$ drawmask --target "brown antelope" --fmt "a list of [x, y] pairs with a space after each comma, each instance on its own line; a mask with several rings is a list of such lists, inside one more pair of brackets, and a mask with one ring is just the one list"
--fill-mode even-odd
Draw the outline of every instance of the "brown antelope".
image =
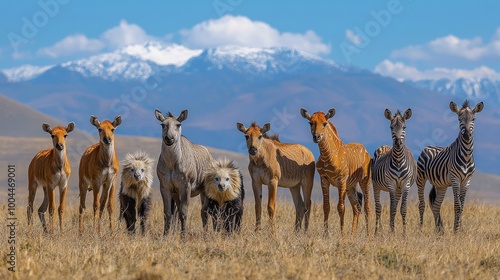
[[51, 135], [53, 144], [53, 148], [40, 151], [35, 155], [30, 164], [28, 170], [28, 177], [29, 199], [27, 211], [28, 221], [28, 225], [32, 224], [33, 205], [36, 193], [38, 187], [42, 187], [44, 192], [44, 198], [42, 203], [38, 210], [39, 217], [41, 221], [44, 231], [48, 232], [44, 215], [48, 206], [50, 218], [50, 231], [52, 232], [55, 225], [54, 212], [56, 204], [54, 190], [58, 186], [60, 195], [60, 204], [58, 209], [60, 230], [63, 231], [63, 227], [62, 223], [65, 206], [67, 187], [71, 171], [66, 152], [66, 138], [69, 132], [73, 131], [74, 127], [74, 123], [70, 122], [66, 128], [59, 126], [52, 129], [49, 124], [43, 122], [42, 129]]
[[[370, 212], [369, 192], [371, 181], [371, 158], [364, 146], [358, 143], [354, 143], [344, 144], [339, 137], [335, 126], [328, 120], [335, 115], [335, 109], [330, 109], [327, 114], [319, 111], [310, 116], [305, 108], [301, 108], [301, 115], [309, 121], [314, 143], [318, 144], [320, 152], [320, 156], [316, 164], [317, 169], [321, 179], [321, 184], [323, 195], [324, 220], [325, 232], [328, 230], [328, 219], [330, 211], [329, 192], [329, 188], [330, 184], [338, 188], [339, 200], [337, 208], [340, 218], [341, 233], [344, 234], [344, 216], [345, 208], [344, 204], [346, 193], [352, 206], [354, 216], [352, 227], [352, 233], [356, 232], [358, 217], [361, 210], [362, 199], [364, 193], [365, 199], [364, 203], [367, 234], [369, 234], [369, 210]], [[357, 192], [357, 183], [359, 183], [363, 193]]]
[[[249, 156], [249, 172], [252, 179], [252, 186], [255, 199], [256, 225], [256, 230], [260, 229], [261, 221], [262, 187], [262, 183], [268, 186], [268, 213], [272, 228], [274, 221], [277, 187], [289, 188], [292, 195], [296, 211], [295, 228], [297, 232], [300, 228], [305, 214], [304, 228], [308, 229], [311, 205], [311, 195], [313, 186], [314, 174], [314, 156], [310, 150], [299, 144], [291, 144], [281, 143], [276, 137], [268, 138], [265, 133], [270, 130], [270, 123], [266, 123], [261, 129], [254, 121], [248, 129], [241, 123], [237, 123], [237, 128], [245, 135]], [[304, 197], [304, 201], [302, 198], [300, 190], [302, 190]]]
[[[100, 141], [86, 149], [80, 161], [79, 172], [79, 185], [80, 197], [79, 220], [79, 227], [80, 233], [83, 232], [83, 213], [85, 208], [86, 194], [87, 191], [93, 191], [94, 229], [97, 227], [98, 232], [100, 232], [101, 224], [101, 220], [104, 209], [107, 204], [110, 222], [110, 229], [113, 230], [113, 215], [116, 180], [119, 169], [119, 162], [115, 152], [114, 141], [114, 136], [115, 128], [120, 125], [122, 121], [121, 116], [115, 117], [114, 121], [105, 120], [100, 122], [96, 116], [91, 116], [90, 123], [98, 129]], [[99, 194], [102, 185], [102, 191], [101, 198]]]

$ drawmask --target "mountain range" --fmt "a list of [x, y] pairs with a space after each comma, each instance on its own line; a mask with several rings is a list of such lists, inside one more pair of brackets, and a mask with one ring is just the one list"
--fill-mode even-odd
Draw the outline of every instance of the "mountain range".
[[[116, 51], [55, 65], [41, 67], [27, 66], [4, 70], [0, 74], [0, 92], [34, 109], [63, 121], [74, 121], [79, 128], [90, 133], [96, 133], [88, 121], [91, 114], [101, 119], [110, 119], [121, 114], [124, 121], [116, 132], [122, 134], [159, 137], [162, 131], [154, 115], [155, 108], [178, 115], [182, 109], [189, 109], [189, 115], [183, 126], [183, 133], [194, 142], [241, 153], [246, 153], [244, 138], [236, 129], [236, 122], [242, 122], [248, 126], [253, 120], [260, 124], [271, 122], [273, 132], [279, 133], [282, 141], [303, 143], [318, 156], [318, 148], [312, 141], [307, 121], [300, 117], [299, 111], [302, 106], [310, 111], [326, 111], [333, 106], [338, 113], [331, 119], [337, 127], [341, 138], [346, 142], [362, 142], [372, 153], [378, 146], [392, 143], [388, 122], [383, 116], [384, 108], [404, 110], [412, 107], [413, 117], [407, 122], [407, 144], [417, 157], [425, 145], [449, 145], [458, 135], [458, 120], [449, 110], [449, 102], [453, 100], [460, 105], [466, 98], [471, 99], [473, 105], [480, 100], [485, 102], [485, 109], [476, 117], [476, 158], [478, 169], [488, 173], [500, 174], [497, 159], [500, 155], [499, 130], [491, 128], [500, 125], [500, 106], [498, 100], [498, 82], [480, 82], [483, 87], [468, 86], [475, 91], [464, 90], [468, 81], [436, 81], [402, 82], [357, 67], [339, 65], [332, 61], [297, 50], [284, 48], [254, 48], [230, 47], [194, 50], [178, 45], [150, 42], [145, 44], [129, 46]], [[0, 135], [8, 135], [9, 131], [1, 131]]]

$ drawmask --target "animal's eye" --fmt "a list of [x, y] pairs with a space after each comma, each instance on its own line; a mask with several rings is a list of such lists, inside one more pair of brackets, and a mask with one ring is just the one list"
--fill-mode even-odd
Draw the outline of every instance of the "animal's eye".
[[161, 128], [165, 128], [166, 126], [167, 125], [163, 123], [159, 124], [163, 127]]
[[134, 172], [136, 170], [132, 169], [131, 168], [131, 172]]
[[215, 177], [215, 179], [218, 183], [219, 179], [220, 181], [219, 177]]
[[249, 135], [245, 135], [245, 138], [248, 140], [249, 139]]
[[64, 135], [64, 139], [65, 138], [69, 135], [65, 134], [67, 135]]
[[112, 131], [114, 134], [115, 129], [113, 129], [115, 128], [111, 129], [111, 133]]
[[146, 170], [142, 169], [141, 168], [141, 172], [144, 172]]
[[259, 135], [258, 138], [259, 140], [262, 139], [262, 135]]
[[404, 128], [402, 129], [406, 129], [406, 125], [402, 127]]
[[101, 132], [104, 130], [102, 128], [98, 128], [98, 131]]
[[226, 181], [229, 181], [229, 178], [226, 177]]
[[326, 127], [327, 123], [328, 122], [324, 122], [323, 125], [323, 127]]
[[180, 122], [179, 124], [176, 124], [177, 128], [180, 128], [181, 126]]
[[56, 135], [51, 135], [51, 138], [54, 138], [55, 136]]
[[313, 122], [309, 122], [310, 126], [313, 126], [314, 123]]

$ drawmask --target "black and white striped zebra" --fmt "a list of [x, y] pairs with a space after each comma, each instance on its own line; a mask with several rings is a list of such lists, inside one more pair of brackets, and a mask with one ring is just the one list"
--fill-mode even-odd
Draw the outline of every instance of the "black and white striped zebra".
[[379, 231], [380, 223], [381, 208], [380, 199], [380, 191], [382, 190], [390, 193], [390, 225], [391, 231], [394, 231], [394, 222], [398, 204], [402, 195], [401, 209], [401, 213], [403, 225], [403, 232], [406, 233], [407, 198], [410, 187], [414, 184], [416, 177], [416, 162], [410, 150], [406, 147], [405, 138], [406, 121], [411, 117], [412, 113], [411, 109], [407, 109], [403, 116], [398, 109], [394, 117], [389, 109], [385, 109], [384, 116], [390, 121], [390, 127], [392, 135], [393, 143], [392, 147], [386, 145], [382, 146], [375, 151], [373, 161], [372, 175], [376, 212], [376, 226], [375, 233]]
[[457, 114], [460, 126], [460, 131], [456, 140], [446, 148], [434, 146], [429, 146], [424, 149], [420, 155], [418, 161], [418, 171], [417, 182], [419, 201], [420, 221], [420, 225], [423, 226], [423, 218], [425, 207], [424, 190], [427, 179], [433, 187], [429, 195], [430, 202], [434, 217], [437, 230], [440, 231], [443, 229], [443, 224], [440, 214], [440, 210], [442, 202], [448, 187], [452, 187], [454, 199], [454, 210], [455, 214], [454, 231], [459, 230], [461, 223], [461, 216], [463, 211], [466, 193], [469, 187], [470, 180], [475, 170], [475, 165], [473, 155], [474, 142], [473, 137], [475, 114], [481, 112], [483, 108], [483, 102], [478, 103], [473, 109], [470, 108], [468, 99], [463, 104], [461, 110], [454, 102], [450, 102], [450, 107], [451, 111]]

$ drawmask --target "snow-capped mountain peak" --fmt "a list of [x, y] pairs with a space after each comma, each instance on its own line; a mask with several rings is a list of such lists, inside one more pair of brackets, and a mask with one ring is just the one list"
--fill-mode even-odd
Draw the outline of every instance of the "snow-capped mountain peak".
[[26, 64], [28, 65], [23, 65], [18, 67], [0, 70], [7, 78], [8, 82], [18, 82], [30, 80], [40, 75], [46, 71], [54, 67], [53, 65], [47, 66], [37, 66]]

